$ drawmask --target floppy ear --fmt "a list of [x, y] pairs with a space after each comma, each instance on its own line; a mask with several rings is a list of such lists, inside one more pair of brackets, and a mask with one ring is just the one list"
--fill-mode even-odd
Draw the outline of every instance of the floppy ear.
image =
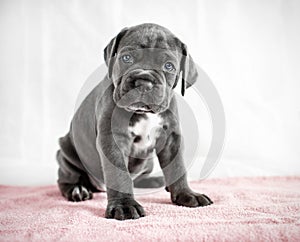
[[192, 58], [188, 53], [187, 48], [185, 44], [181, 43], [182, 55], [180, 65], [180, 69], [182, 78], [181, 93], [183, 97], [186, 89], [193, 85], [196, 81], [198, 76], [198, 72], [197, 71], [196, 66]]
[[108, 75], [110, 79], [112, 75], [112, 68], [114, 64], [115, 60], [115, 58], [114, 58], [117, 53], [119, 43], [122, 38], [126, 33], [128, 29], [129, 28], [123, 28], [120, 33], [110, 41], [110, 43], [105, 47], [104, 52], [104, 59], [106, 64], [108, 68]]

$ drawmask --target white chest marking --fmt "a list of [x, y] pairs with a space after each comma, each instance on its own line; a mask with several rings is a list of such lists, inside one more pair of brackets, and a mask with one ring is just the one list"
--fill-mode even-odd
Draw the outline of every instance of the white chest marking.
[[154, 143], [156, 139], [159, 134], [159, 129], [162, 128], [162, 119], [159, 114], [146, 113], [146, 120], [144, 117], [133, 125], [135, 126], [129, 127], [129, 131], [134, 133], [134, 135], [139, 136], [139, 141], [134, 143], [135, 148], [140, 149], [145, 149], [155, 145], [154, 144]]

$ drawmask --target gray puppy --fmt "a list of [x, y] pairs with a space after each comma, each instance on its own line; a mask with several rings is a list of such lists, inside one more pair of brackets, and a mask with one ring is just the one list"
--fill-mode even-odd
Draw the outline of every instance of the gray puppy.
[[[153, 24], [144, 24], [124, 29], [114, 38], [110, 42], [104, 51], [104, 58], [108, 68], [108, 73], [105, 77], [91, 92], [82, 103], [73, 117], [69, 133], [59, 140], [60, 149], [57, 153], [57, 158], [59, 165], [59, 175], [58, 184], [62, 195], [71, 201], [80, 201], [91, 199], [94, 192], [107, 190], [108, 203], [105, 217], [122, 220], [127, 219], [135, 219], [146, 215], [143, 208], [134, 198], [133, 187], [159, 187], [165, 184], [166, 190], [170, 192], [172, 202], [178, 205], [193, 207], [211, 205], [212, 201], [205, 195], [194, 192], [188, 186], [182, 154], [182, 142], [178, 120], [178, 115], [175, 97], [173, 90], [179, 81], [181, 82], [181, 91], [184, 96], [185, 89], [192, 85], [197, 79], [197, 72], [194, 62], [188, 53], [185, 45], [166, 28]], [[156, 155], [165, 177], [148, 177], [153, 167], [153, 160]]]

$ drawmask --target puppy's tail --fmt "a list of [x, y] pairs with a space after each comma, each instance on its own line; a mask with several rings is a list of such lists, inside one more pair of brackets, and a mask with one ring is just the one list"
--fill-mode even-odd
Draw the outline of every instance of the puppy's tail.
[[161, 176], [159, 177], [142, 176], [137, 178], [134, 181], [134, 187], [137, 188], [159, 188], [165, 186], [165, 182], [164, 177]]

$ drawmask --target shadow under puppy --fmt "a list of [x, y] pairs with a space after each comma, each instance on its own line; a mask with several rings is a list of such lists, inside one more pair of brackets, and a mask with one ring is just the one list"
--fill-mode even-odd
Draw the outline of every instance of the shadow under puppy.
[[[107, 191], [108, 202], [105, 217], [122, 220], [127, 219], [135, 219], [146, 215], [143, 208], [134, 198], [133, 187], [160, 187], [165, 184], [166, 190], [170, 192], [172, 202], [178, 205], [193, 207], [211, 205], [212, 201], [205, 195], [194, 192], [188, 186], [182, 154], [182, 142], [179, 125], [177, 107], [173, 90], [179, 81], [182, 83], [181, 91], [184, 96], [185, 89], [192, 85], [197, 79], [197, 73], [195, 65], [184, 44], [167, 29], [156, 24], [144, 24], [124, 29], [114, 38], [110, 42], [104, 51], [104, 56], [109, 72], [84, 100], [74, 115], [68, 134], [59, 140], [60, 149], [57, 153], [57, 159], [59, 164], [58, 183], [62, 195], [71, 201], [80, 201], [91, 199], [93, 192]], [[154, 155], [158, 158], [164, 177], [151, 177], [147, 176], [152, 171]]]

